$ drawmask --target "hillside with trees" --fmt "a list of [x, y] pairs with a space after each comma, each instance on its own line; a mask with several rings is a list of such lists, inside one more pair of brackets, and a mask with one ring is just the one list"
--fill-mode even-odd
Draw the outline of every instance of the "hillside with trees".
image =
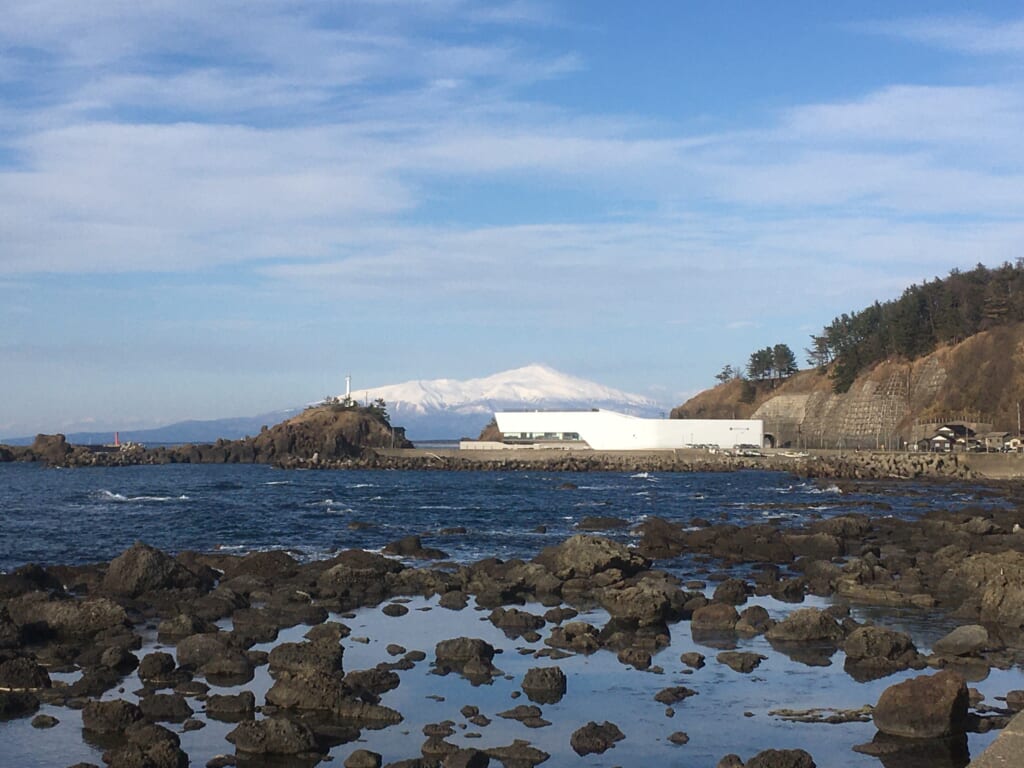
[[933, 424], [949, 420], [976, 423], [978, 428], [1018, 432], [1018, 413], [1024, 397], [1024, 259], [991, 269], [980, 265], [965, 273], [954, 269], [948, 277], [908, 287], [899, 298], [837, 317], [819, 333], [813, 335], [807, 352], [810, 369], [779, 376], [775, 368], [767, 368], [768, 349], [754, 352], [744, 376], [728, 365], [730, 376], [716, 375], [721, 383], [672, 410], [673, 418], [764, 418], [767, 432], [786, 433], [790, 443], [855, 446], [896, 445], [914, 441]]
[[948, 277], [909, 286], [898, 299], [882, 303], [877, 302], [859, 312], [845, 313], [836, 318], [818, 334], [811, 336], [811, 344], [807, 351], [809, 364], [829, 372], [836, 393], [845, 392], [859, 375], [877, 363], [893, 357], [914, 360], [929, 354], [942, 345], [955, 345], [978, 333], [1001, 326], [1024, 322], [1024, 259], [1017, 259], [1014, 264], [1006, 263], [992, 270], [980, 264], [968, 272], [953, 270]]

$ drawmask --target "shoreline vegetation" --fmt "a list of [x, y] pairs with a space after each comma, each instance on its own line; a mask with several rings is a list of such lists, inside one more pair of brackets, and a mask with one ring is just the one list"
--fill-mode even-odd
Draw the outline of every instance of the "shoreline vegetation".
[[[462, 611], [471, 603], [536, 662], [516, 684], [531, 702], [505, 712], [461, 711], [466, 724], [449, 720], [425, 725], [421, 751], [389, 763], [394, 766], [538, 765], [553, 756], [524, 739], [491, 744], [486, 728], [492, 716], [514, 717], [528, 727], [549, 726], [542, 709], [568, 695], [562, 662], [580, 655], [611, 654], [624, 666], [651, 674], [650, 693], [670, 717], [710, 681], [695, 675], [692, 689], [657, 676], [669, 664], [671, 677], [715, 663], [747, 675], [768, 656], [726, 649], [710, 660], [690, 646], [661, 656], [682, 623], [700, 646], [732, 649], [740, 638], [765, 638], [772, 652], [815, 667], [841, 651], [845, 672], [857, 683], [897, 676], [874, 704], [854, 711], [830, 711], [822, 722], [873, 722], [877, 735], [854, 749], [898, 766], [926, 755], [932, 768], [963, 768], [967, 763], [967, 735], [1005, 727], [1024, 706], [1024, 690], [1008, 690], [986, 702], [967, 686], [995, 669], [1018, 669], [1024, 662], [1024, 534], [1020, 530], [1020, 490], [1005, 485], [1006, 507], [977, 507], [955, 512], [926, 511], [914, 521], [861, 513], [811, 520], [795, 530], [771, 523], [742, 526], [700, 520], [685, 526], [652, 516], [636, 527], [633, 547], [590, 533], [575, 534], [526, 561], [488, 559], [453, 565], [413, 534], [387, 545], [381, 554], [349, 549], [323, 561], [301, 562], [281, 550], [239, 554], [161, 551], [139, 542], [109, 562], [80, 566], [24, 566], [0, 577], [0, 709], [5, 719], [30, 718], [41, 729], [56, 717], [36, 712], [80, 710], [85, 740], [102, 744], [110, 767], [198, 765], [316, 764], [330, 751], [348, 767], [382, 765], [381, 756], [354, 743], [362, 730], [393, 727], [415, 713], [388, 707], [386, 695], [421, 663], [481, 685], [503, 677], [494, 654], [511, 651], [478, 638], [457, 635], [425, 648], [406, 649], [409, 634], [371, 638], [387, 645], [392, 659], [367, 670], [343, 667], [345, 646], [370, 639], [354, 637], [344, 620], [358, 610], [377, 608], [386, 616], [403, 617], [409, 599], [437, 599], [437, 610]], [[850, 606], [940, 610], [960, 624], [925, 651], [905, 632], [855, 620]], [[631, 719], [619, 713], [616, 722], [568, 723], [572, 738], [550, 764], [565, 764], [566, 756], [601, 753], [632, 734]], [[752, 768], [816, 765], [794, 730], [785, 732], [792, 744], [765, 744], [757, 754], [723, 755], [718, 765]], [[221, 719], [231, 720], [234, 755], [186, 754], [187, 733]], [[700, 579], [683, 582], [657, 567], [683, 553], [700, 555], [706, 570]], [[760, 596], [793, 606], [777, 616], [747, 601]], [[684, 751], [689, 736], [667, 720], [664, 737]], [[265, 665], [272, 683], [266, 692], [245, 688]], [[277, 642], [280, 631], [309, 625], [298, 642]], [[603, 627], [584, 621], [593, 605], [606, 612]], [[123, 686], [127, 675], [136, 675], [143, 687], [126, 697]], [[459, 737], [463, 726], [480, 729], [473, 747]], [[796, 607], [811, 595], [828, 601], [828, 608]], [[147, 627], [156, 631], [161, 648], [143, 642]], [[786, 716], [814, 719], [822, 714], [796, 711]], [[81, 672], [72, 683], [56, 673]]]

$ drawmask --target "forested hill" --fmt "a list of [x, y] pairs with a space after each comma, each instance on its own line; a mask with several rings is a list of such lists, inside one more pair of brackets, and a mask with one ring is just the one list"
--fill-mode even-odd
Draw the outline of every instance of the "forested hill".
[[896, 357], [911, 361], [929, 354], [942, 345], [954, 345], [980, 332], [1006, 325], [1024, 322], [1024, 259], [1017, 259], [1014, 264], [1006, 263], [996, 268], [988, 268], [980, 264], [970, 271], [953, 270], [948, 277], [910, 286], [898, 299], [882, 303], [877, 302], [863, 310], [838, 316], [819, 334], [812, 335], [807, 362], [823, 370], [828, 369], [834, 391], [839, 393], [847, 391], [859, 375], [883, 360]]

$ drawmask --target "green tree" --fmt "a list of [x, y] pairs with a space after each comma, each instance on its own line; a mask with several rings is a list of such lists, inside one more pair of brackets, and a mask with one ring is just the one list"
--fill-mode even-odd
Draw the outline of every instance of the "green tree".
[[781, 380], [797, 372], [798, 368], [796, 361], [796, 357], [788, 345], [779, 342], [772, 349], [772, 367], [777, 378]]
[[721, 383], [725, 383], [739, 377], [739, 375], [732, 365], [726, 364], [719, 373], [714, 376]]

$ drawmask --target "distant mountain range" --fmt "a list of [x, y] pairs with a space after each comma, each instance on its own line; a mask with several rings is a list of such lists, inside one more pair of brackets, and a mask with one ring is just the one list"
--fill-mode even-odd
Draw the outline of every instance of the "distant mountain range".
[[[496, 410], [606, 408], [638, 416], [665, 416], [666, 407], [649, 399], [561, 373], [547, 366], [535, 364], [481, 378], [465, 380], [444, 379], [424, 380], [367, 388], [353, 388], [351, 396], [360, 402], [384, 399], [393, 424], [404, 427], [411, 441], [446, 440], [477, 436]], [[248, 417], [185, 421], [150, 429], [120, 431], [120, 439], [149, 445], [212, 442], [220, 438], [232, 440], [259, 433], [263, 425], [272, 426], [302, 411], [304, 406]], [[80, 432], [67, 435], [68, 441], [77, 444], [103, 444], [112, 442], [112, 432]], [[10, 444], [31, 444], [33, 436], [4, 440]]]

